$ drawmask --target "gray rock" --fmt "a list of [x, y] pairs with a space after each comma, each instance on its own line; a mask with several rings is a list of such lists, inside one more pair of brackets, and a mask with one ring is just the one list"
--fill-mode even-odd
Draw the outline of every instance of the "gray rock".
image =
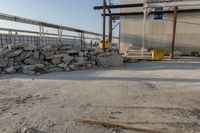
[[74, 64], [71, 64], [69, 67], [71, 70], [76, 71], [78, 70], [78, 66]]
[[48, 72], [62, 72], [64, 69], [57, 67], [53, 67], [55, 68], [50, 68], [49, 67]]
[[113, 67], [118, 66], [122, 66], [123, 64], [123, 57], [117, 54], [114, 54], [113, 53], [106, 55], [106, 54], [98, 56], [97, 59], [97, 65], [100, 66], [104, 67], [115, 66]]
[[20, 62], [30, 57], [33, 53], [34, 52], [28, 51], [23, 51], [20, 56], [15, 59], [19, 62]]
[[42, 61], [44, 61], [45, 57], [44, 55], [40, 54], [39, 60], [40, 59]]
[[79, 67], [85, 67], [87, 64], [86, 58], [84, 57], [79, 57], [74, 60], [78, 62], [74, 63], [76, 65]]
[[18, 50], [17, 50], [6, 55], [6, 57], [10, 58], [15, 57], [22, 53], [23, 51], [24, 50], [20, 49]]
[[47, 51], [45, 52], [50, 51], [52, 50], [52, 46], [48, 45], [49, 46], [45, 46], [38, 48], [38, 49], [42, 51]]
[[36, 68], [38, 67], [35, 65], [25, 65], [27, 66], [23, 66], [23, 71], [32, 71]]
[[34, 65], [38, 68], [45, 68], [45, 65], [43, 64], [36, 64]]
[[22, 72], [25, 74], [35, 75], [34, 74], [36, 73], [33, 71], [27, 71], [23, 70]]
[[54, 51], [49, 51], [47, 52], [41, 52], [43, 56], [44, 54], [45, 59], [53, 59], [54, 55]]
[[90, 56], [94, 56], [96, 54], [94, 53], [96, 52], [92, 51], [87, 54]]
[[0, 68], [3, 68], [7, 66], [8, 62], [7, 60], [1, 57], [0, 58]]
[[54, 57], [51, 62], [53, 63], [51, 64], [57, 65], [61, 63], [61, 58], [56, 58]]
[[68, 55], [64, 54], [57, 54], [59, 55], [54, 55], [53, 58], [62, 58]]
[[62, 51], [70, 50], [73, 49], [73, 46], [61, 46], [59, 50]]
[[34, 51], [33, 54], [33, 58], [39, 60], [40, 58], [40, 53], [38, 51]]
[[7, 66], [9, 67], [14, 66], [14, 62], [15, 62], [14, 58], [10, 58], [9, 57]]
[[66, 72], [70, 72], [72, 70], [68, 67], [66, 67], [65, 70]]
[[68, 50], [67, 53], [70, 54], [78, 54], [79, 53], [78, 50]]
[[29, 59], [25, 59], [24, 62], [25, 64], [30, 65], [39, 64], [40, 62], [41, 61], [33, 58], [27, 58]]
[[67, 64], [61, 63], [63, 64], [59, 64], [58, 67], [65, 69], [67, 68]]
[[6, 73], [12, 74], [16, 73], [16, 71], [14, 67], [9, 67], [7, 68], [6, 69]]
[[64, 63], [68, 65], [74, 58], [70, 56], [67, 55], [66, 54], [62, 60]]
[[90, 68], [94, 65], [91, 64], [87, 64], [87, 67]]
[[79, 52], [79, 57], [83, 57], [84, 56], [84, 52]]

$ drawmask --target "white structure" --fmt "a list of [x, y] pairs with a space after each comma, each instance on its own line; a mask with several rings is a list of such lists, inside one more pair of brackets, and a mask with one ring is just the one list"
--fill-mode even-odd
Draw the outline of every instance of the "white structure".
[[[145, 41], [144, 44], [145, 49], [160, 48], [165, 48], [168, 52], [171, 48], [173, 28], [173, 13], [153, 14], [148, 14], [145, 25], [145, 38], [143, 32], [143, 8], [128, 8], [126, 9], [121, 9], [121, 12], [141, 12], [141, 14], [134, 15], [130, 16], [124, 16], [120, 17], [121, 22], [120, 35], [120, 49], [121, 53], [126, 53], [127, 48], [132, 49], [141, 49], [143, 42], [143, 37]], [[196, 9], [200, 9], [199, 5], [200, 1], [196, 0], [195, 7], [193, 2], [190, 6], [184, 6], [180, 6], [179, 9], [177, 21], [176, 35], [175, 44], [175, 50], [181, 51], [185, 54], [189, 54], [193, 51], [200, 51], [200, 10], [193, 10]], [[172, 6], [166, 5], [161, 5], [156, 4], [157, 8], [153, 8], [152, 11], [159, 10], [173, 10]], [[121, 4], [143, 3], [143, 0], [121, 0]], [[148, 6], [155, 7], [155, 3]], [[164, 6], [164, 9], [159, 8], [160, 6]], [[176, 2], [177, 5], [180, 5], [180, 2]], [[181, 12], [186, 10], [189, 12]]]

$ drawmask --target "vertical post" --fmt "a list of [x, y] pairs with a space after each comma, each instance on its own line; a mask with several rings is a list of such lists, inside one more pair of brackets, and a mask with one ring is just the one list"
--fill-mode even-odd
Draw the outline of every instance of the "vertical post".
[[145, 37], [146, 38], [145, 34], [146, 28], [146, 21], [147, 13], [147, 9], [146, 5], [147, 7], [146, 3], [144, 3], [144, 7], [143, 12], [144, 12], [143, 25], [143, 29], [142, 33], [143, 31], [142, 40], [142, 44], [141, 53], [141, 57], [144, 57], [145, 41]]
[[[112, 31], [113, 29], [112, 30], [113, 25], [112, 21], [113, 23], [113, 17], [111, 15], [109, 18], [109, 41], [111, 45], [112, 41]], [[109, 0], [109, 5], [111, 5], [111, 0]], [[109, 13], [111, 13], [111, 10], [109, 8]]]
[[171, 59], [174, 59], [174, 55], [175, 43], [176, 30], [177, 20], [177, 13], [178, 7], [176, 6], [174, 7], [174, 11], [173, 24], [173, 34], [172, 39], [171, 52]]
[[102, 41], [103, 45], [103, 48], [105, 52], [105, 48], [106, 38], [105, 36], [106, 32], [106, 15], [105, 17], [106, 11], [106, 0], [103, 0], [103, 43]]
[[109, 19], [109, 39], [110, 45], [112, 42], [112, 19], [113, 21], [112, 16], [110, 16]]

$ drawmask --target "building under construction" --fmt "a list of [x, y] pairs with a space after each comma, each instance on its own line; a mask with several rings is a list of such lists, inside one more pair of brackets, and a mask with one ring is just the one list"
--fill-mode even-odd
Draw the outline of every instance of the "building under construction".
[[[200, 12], [198, 3], [195, 5], [191, 4], [177, 7], [177, 12], [176, 25], [175, 30], [173, 30], [174, 24], [174, 6], [165, 6], [167, 7], [158, 6], [150, 9], [147, 14], [146, 18], [145, 27], [145, 31], [143, 26], [144, 16], [143, 5], [143, 1], [139, 0], [121, 0], [122, 5], [126, 4], [127, 5], [133, 4], [134, 8], [121, 8], [121, 13], [115, 15], [120, 17], [121, 24], [120, 31], [120, 49], [121, 53], [124, 53], [131, 49], [138, 50], [142, 49], [143, 38], [144, 40], [144, 46], [145, 50], [148, 50], [158, 48], [165, 48], [166, 54], [170, 54], [171, 45], [174, 38], [174, 47], [175, 53], [178, 53], [182, 55], [190, 55], [195, 52], [200, 52], [200, 43], [199, 45], [200, 40], [199, 35], [200, 37]], [[173, 36], [173, 32], [175, 32], [175, 36]], [[194, 0], [190, 3], [195, 2]], [[143, 34], [143, 29], [145, 33]], [[145, 34], [145, 38], [143, 35]]]

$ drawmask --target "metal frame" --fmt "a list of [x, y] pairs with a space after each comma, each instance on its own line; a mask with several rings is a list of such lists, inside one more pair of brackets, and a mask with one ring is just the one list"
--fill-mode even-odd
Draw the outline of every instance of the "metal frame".
[[[63, 31], [68, 31], [73, 32], [82, 33], [94, 36], [102, 36], [102, 34], [94, 32], [86, 31], [87, 30], [82, 30], [74, 28], [64, 26], [50, 23], [45, 22], [41, 21], [39, 21], [31, 19], [20, 17], [7, 14], [1, 13], [0, 14], [0, 18], [1, 20], [5, 20], [15, 22], [27, 24], [39, 26], [39, 36], [40, 40], [39, 41], [40, 45], [45, 45], [45, 39], [44, 41], [45, 36], [44, 29], [45, 27], [50, 28], [54, 28], [58, 30], [58, 34], [57, 35], [59, 44], [60, 43], [62, 42], [59, 42], [60, 38], [62, 38], [63, 34], [62, 36]], [[112, 37], [117, 39], [119, 38], [117, 37]], [[104, 36], [108, 36], [107, 37], [109, 36], [105, 34]]]

